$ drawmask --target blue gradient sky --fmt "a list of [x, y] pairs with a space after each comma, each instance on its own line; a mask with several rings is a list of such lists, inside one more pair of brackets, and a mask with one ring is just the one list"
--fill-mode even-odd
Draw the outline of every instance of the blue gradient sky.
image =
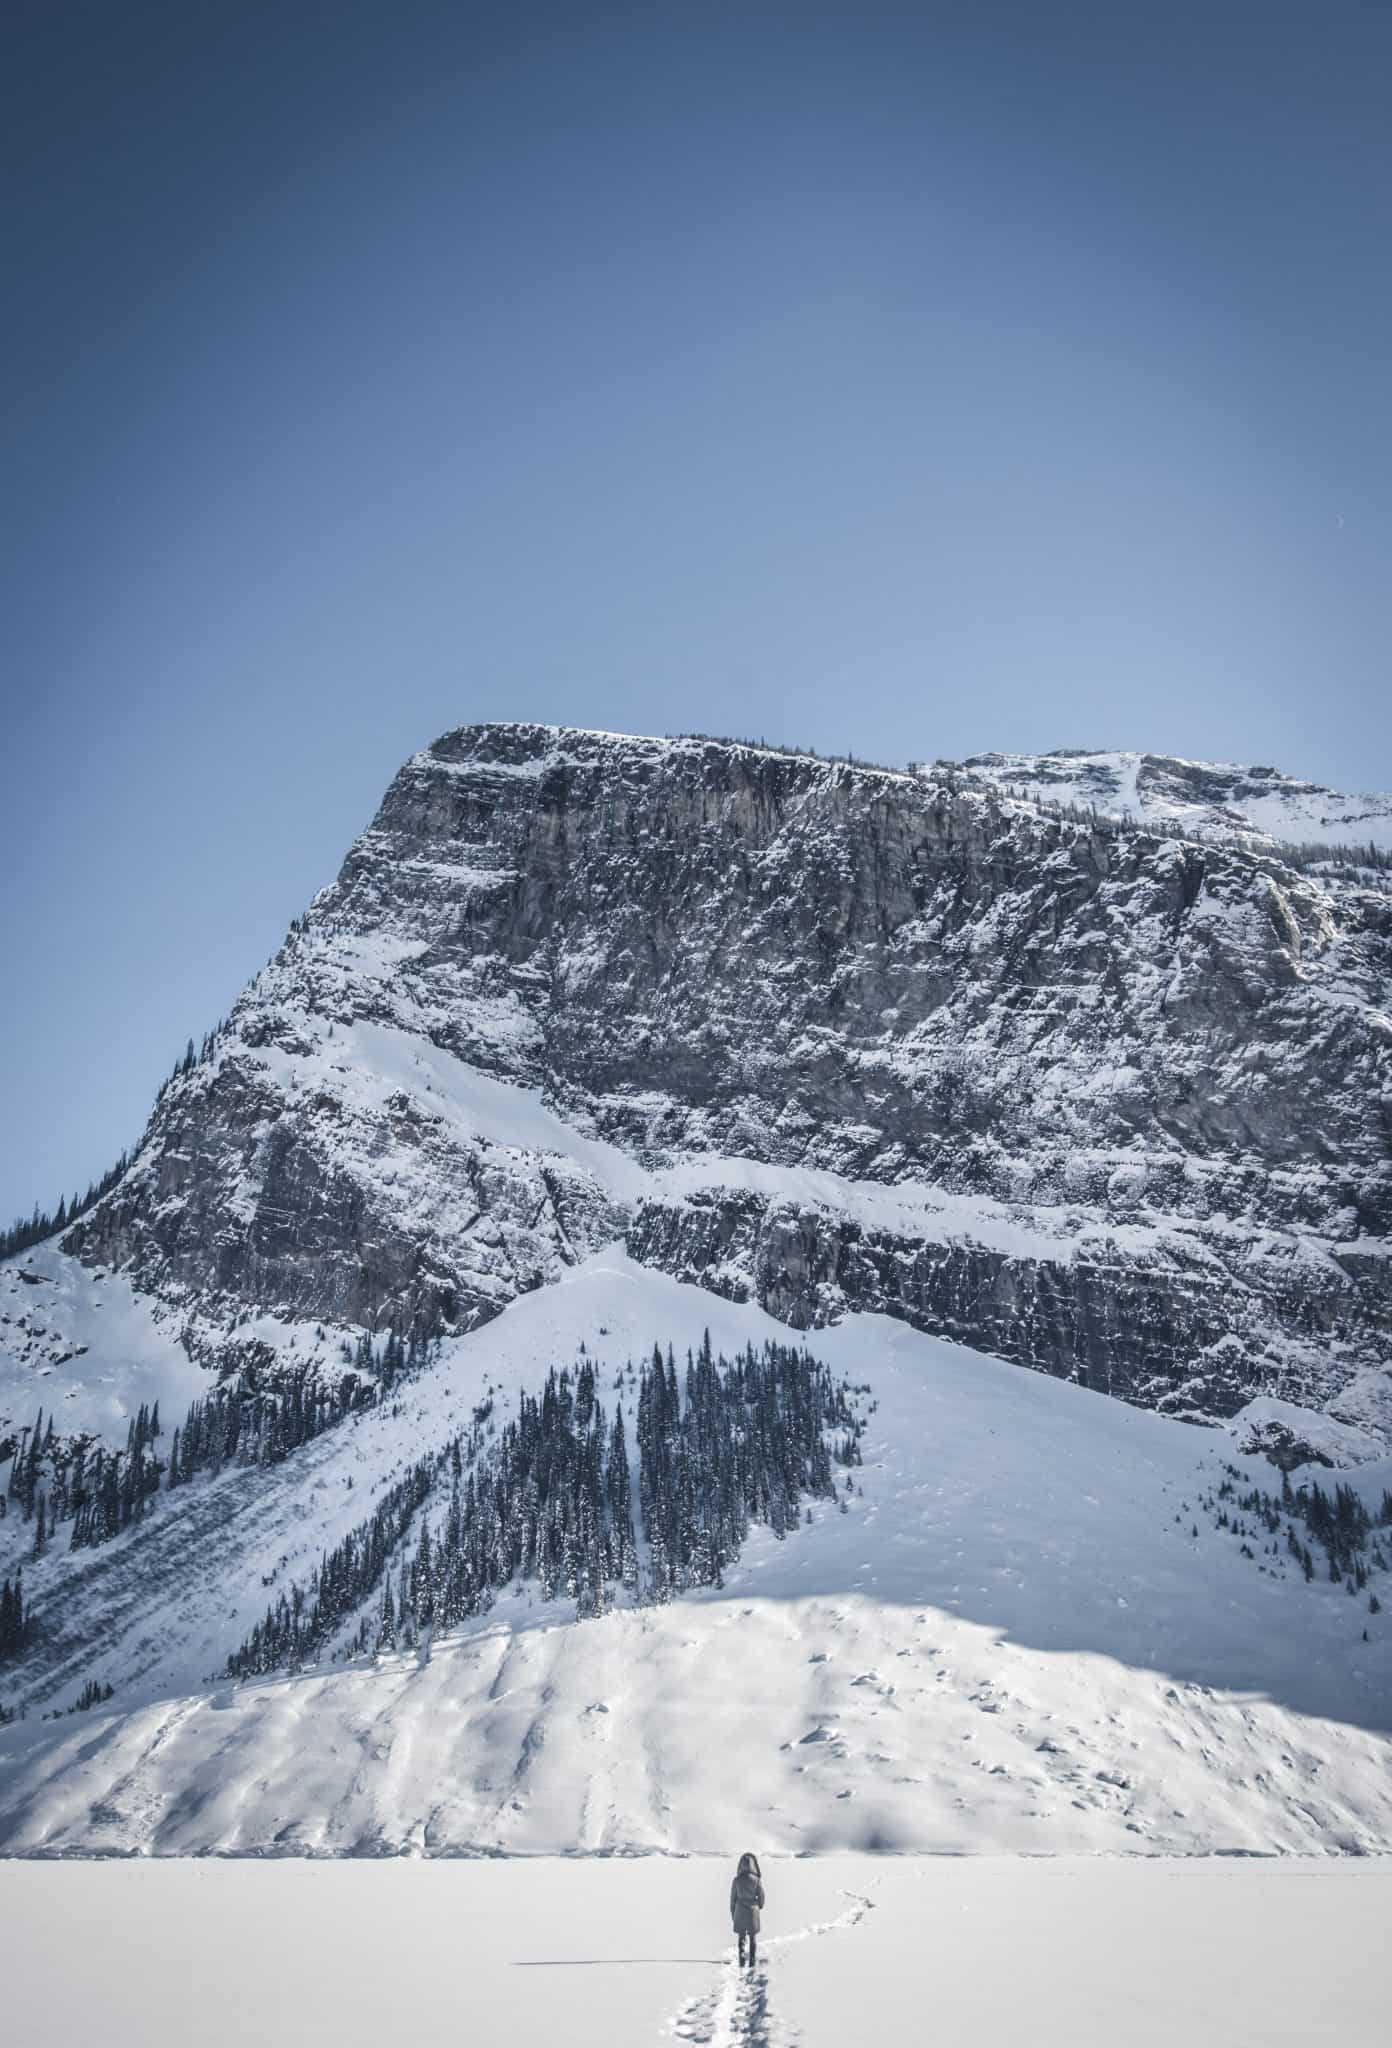
[[1134, 745], [1277, 764], [1351, 788], [1392, 785], [1387, 669], [1392, 521], [1392, 9], [1344, 4], [787, 6], [169, 5], [20, 5], [5, 62], [4, 676], [0, 1216], [83, 1184], [139, 1133], [154, 1088], [180, 1047], [222, 1013], [362, 827], [399, 760], [445, 728], [485, 716], [760, 734], [891, 760], [1003, 747]]

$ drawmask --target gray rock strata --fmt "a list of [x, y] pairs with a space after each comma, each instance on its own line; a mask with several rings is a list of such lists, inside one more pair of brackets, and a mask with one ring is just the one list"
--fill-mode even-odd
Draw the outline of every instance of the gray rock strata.
[[634, 1256], [808, 1326], [849, 1309], [878, 1309], [963, 1342], [1174, 1412], [1221, 1416], [1263, 1391], [1313, 1405], [1353, 1401], [1382, 1428], [1392, 1302], [1385, 1240], [1392, 1217], [1392, 897], [1260, 851], [1058, 815], [957, 770], [896, 773], [728, 743], [642, 740], [546, 727], [486, 725], [454, 731], [404, 765], [343, 867], [242, 997], [211, 1057], [165, 1089], [129, 1173], [64, 1243], [227, 1325], [253, 1307], [349, 1323], [476, 1322], [620, 1235]]

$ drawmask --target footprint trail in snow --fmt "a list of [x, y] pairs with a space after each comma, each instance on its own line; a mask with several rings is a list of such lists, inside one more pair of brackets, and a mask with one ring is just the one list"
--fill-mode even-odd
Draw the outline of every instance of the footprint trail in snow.
[[[766, 1959], [753, 1971], [742, 1970], [733, 1956], [724, 1964], [717, 1989], [688, 2000], [666, 2024], [664, 2035], [705, 2048], [795, 2048], [796, 2031], [778, 2020], [771, 2003]], [[846, 1893], [853, 1903], [835, 1919], [813, 1924], [785, 1935], [774, 1936], [761, 1943], [761, 1953], [781, 1949], [820, 1936], [853, 1928], [874, 1904], [864, 1895]]]

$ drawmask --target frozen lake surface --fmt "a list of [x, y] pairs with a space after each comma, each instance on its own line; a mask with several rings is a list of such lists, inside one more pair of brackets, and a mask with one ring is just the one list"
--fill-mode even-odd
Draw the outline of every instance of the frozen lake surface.
[[519, 2048], [643, 2048], [677, 2040], [728, 2048], [887, 2048], [898, 2042], [970, 2042], [973, 2048], [1127, 2043], [1266, 2048], [1323, 2041], [1370, 2048], [1387, 2040], [1383, 1943], [1392, 1908], [1392, 1861], [1377, 1859], [1176, 1860], [834, 1857], [766, 1860], [765, 1958], [757, 1976], [742, 1980], [732, 1961], [725, 1908], [731, 1865], [713, 1858], [317, 1861], [12, 1862], [0, 1864], [0, 1924], [5, 1928], [5, 2040], [28, 2048], [88, 2039], [109, 2048], [245, 2048], [245, 2044], [509, 2044]]

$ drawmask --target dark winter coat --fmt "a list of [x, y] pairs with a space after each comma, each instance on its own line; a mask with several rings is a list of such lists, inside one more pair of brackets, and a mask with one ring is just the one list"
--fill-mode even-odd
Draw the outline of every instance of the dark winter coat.
[[741, 1860], [731, 1887], [730, 1908], [734, 1932], [739, 1936], [757, 1935], [760, 1928], [760, 1910], [766, 1902], [757, 1860], [747, 1853]]

